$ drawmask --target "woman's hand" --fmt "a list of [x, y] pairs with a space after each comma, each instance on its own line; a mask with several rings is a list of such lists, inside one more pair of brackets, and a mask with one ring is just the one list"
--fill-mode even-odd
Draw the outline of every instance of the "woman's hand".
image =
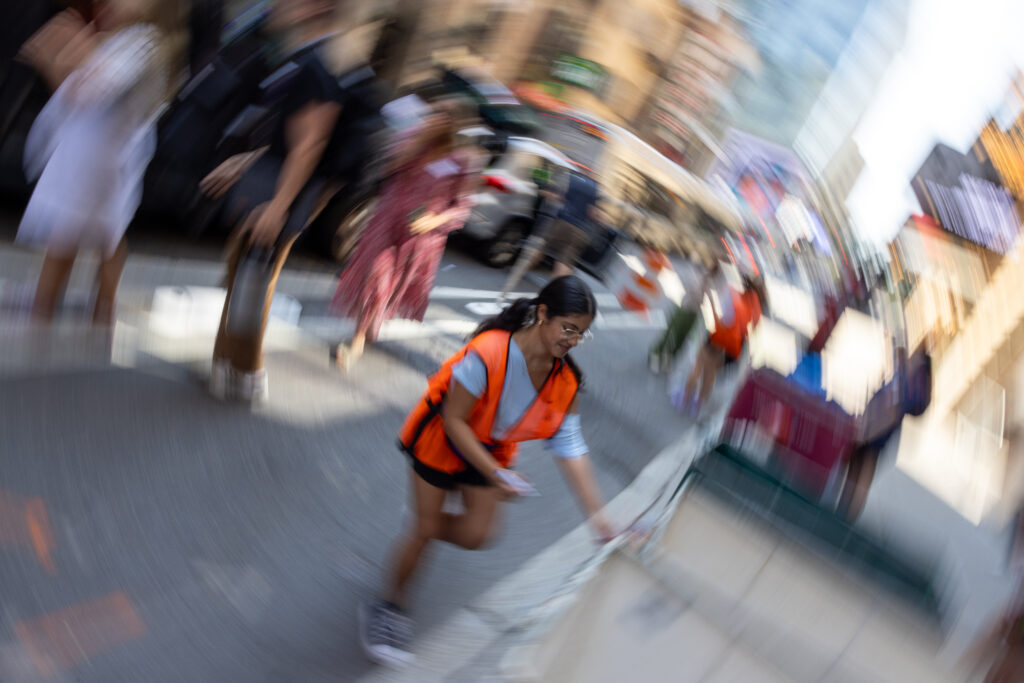
[[281, 232], [288, 217], [287, 211], [281, 212], [272, 201], [259, 205], [248, 215], [235, 234], [234, 240], [240, 240], [243, 245], [269, 247], [273, 246]]
[[589, 523], [599, 543], [604, 544], [609, 542], [618, 536], [618, 534], [600, 511], [590, 518]]
[[515, 500], [519, 495], [517, 490], [510, 484], [496, 474], [490, 478], [490, 483], [494, 486], [498, 493], [499, 499], [504, 501]]
[[274, 200], [264, 204], [254, 212], [254, 219], [248, 232], [250, 245], [271, 248], [280, 235], [288, 218], [288, 211], [281, 208]]
[[493, 485], [498, 489], [500, 497], [504, 500], [515, 499], [524, 496], [534, 494], [535, 490], [525, 478], [511, 470], [500, 468], [495, 469], [490, 478]]
[[449, 219], [449, 212], [446, 211], [441, 213], [426, 213], [420, 216], [410, 224], [410, 232], [414, 235], [424, 234], [443, 226]]
[[411, 222], [409, 228], [411, 234], [416, 235], [424, 234], [433, 230], [436, 226], [435, 214], [423, 214]]
[[202, 193], [214, 199], [219, 198], [231, 188], [251, 166], [258, 153], [249, 152], [232, 156], [223, 162], [201, 180], [199, 186]]

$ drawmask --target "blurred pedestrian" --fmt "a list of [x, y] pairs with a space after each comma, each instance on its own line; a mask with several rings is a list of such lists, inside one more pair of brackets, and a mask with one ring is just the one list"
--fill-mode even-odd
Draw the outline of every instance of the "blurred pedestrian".
[[531, 174], [537, 193], [534, 202], [532, 216], [535, 226], [554, 218], [558, 213], [561, 194], [558, 190], [553, 171], [553, 165], [547, 159], [539, 158]]
[[713, 287], [721, 272], [720, 265], [717, 259], [709, 258], [703, 263], [694, 263], [680, 273], [685, 289], [682, 300], [669, 317], [665, 332], [652, 347], [649, 354], [649, 364], [652, 371], [657, 373], [667, 371], [672, 364], [692, 330], [699, 316], [700, 306], [707, 292]]
[[417, 321], [423, 320], [449, 233], [462, 227], [470, 211], [469, 189], [473, 175], [473, 161], [469, 153], [456, 147], [457, 123], [461, 117], [460, 104], [453, 99], [433, 103], [431, 111], [417, 129], [399, 146], [388, 177], [383, 184], [377, 208], [340, 280], [330, 310], [338, 316], [356, 318], [355, 333], [349, 345], [339, 344], [335, 350], [336, 364], [343, 369], [349, 369], [361, 357], [367, 342], [375, 341], [384, 322], [397, 317]]
[[[605, 540], [613, 535], [601, 512], [603, 505], [580, 428], [578, 393], [584, 377], [568, 353], [587, 337], [597, 309], [593, 294], [581, 279], [570, 275], [553, 280], [533, 299], [520, 299], [480, 325], [467, 345], [430, 378], [427, 392], [405, 420], [399, 443], [411, 460], [413, 516], [395, 551], [395, 564], [387, 580], [383, 599], [360, 611], [361, 641], [369, 657], [384, 663], [411, 663], [412, 623], [406, 615], [407, 585], [421, 563], [422, 554], [433, 541], [441, 540], [467, 549], [477, 549], [493, 537], [500, 502], [535, 493], [525, 479], [513, 472], [519, 442], [546, 438], [597, 535]], [[456, 515], [443, 512], [446, 495], [455, 489], [461, 494], [465, 511]]]
[[765, 298], [760, 283], [748, 277], [744, 277], [744, 288], [742, 292], [723, 284], [709, 297], [713, 312], [713, 327], [706, 342], [699, 352], [697, 360], [686, 383], [679, 407], [692, 417], [697, 417], [713, 390], [718, 373], [724, 366], [733, 364], [739, 359], [751, 329], [760, 321]]
[[862, 511], [874, 478], [880, 456], [892, 440], [898, 438], [903, 419], [906, 415], [921, 416], [930, 405], [932, 388], [932, 372], [930, 356], [923, 345], [908, 356], [905, 349], [896, 348], [893, 376], [875, 393], [858, 419], [857, 442], [851, 455], [837, 510], [840, 516], [850, 521], [856, 520]]
[[156, 147], [156, 117], [166, 89], [166, 77], [160, 56], [161, 33], [147, 20], [152, 8], [145, 0], [109, 0], [101, 5], [94, 21], [86, 22], [79, 13], [68, 9], [51, 20], [24, 45], [19, 56], [42, 74], [55, 92], [34, 123], [25, 146], [26, 176], [39, 179], [24, 213], [16, 240], [47, 249], [35, 296], [32, 314], [41, 321], [51, 321], [79, 249], [96, 248], [101, 252], [93, 323], [110, 325], [114, 319], [116, 293], [127, 255], [123, 236], [141, 200], [143, 175]]
[[[591, 172], [583, 167], [576, 167], [571, 173], [559, 213], [554, 220], [541, 220], [535, 224], [534, 230], [512, 268], [502, 290], [501, 298], [506, 298], [530, 269], [536, 266], [545, 254], [554, 259], [555, 263], [552, 273], [553, 278], [573, 273], [574, 269], [590, 238], [591, 231], [589, 224], [600, 217], [597, 205], [599, 197], [599, 187]], [[551, 187], [544, 187], [545, 191], [550, 191]]]
[[276, 74], [280, 80], [268, 88], [279, 94], [274, 105], [277, 115], [268, 147], [229, 158], [202, 180], [201, 189], [215, 198], [230, 190], [227, 210], [237, 226], [227, 252], [227, 293], [213, 355], [210, 390], [216, 398], [252, 402], [265, 401], [269, 391], [262, 350], [269, 310], [279, 274], [296, 239], [321, 208], [330, 183], [352, 171], [349, 151], [363, 140], [354, 140], [342, 122], [348, 94], [328, 67], [327, 51], [333, 32], [332, 17], [338, 4], [330, 0], [277, 0], [272, 7], [270, 29], [285, 37], [290, 57]]

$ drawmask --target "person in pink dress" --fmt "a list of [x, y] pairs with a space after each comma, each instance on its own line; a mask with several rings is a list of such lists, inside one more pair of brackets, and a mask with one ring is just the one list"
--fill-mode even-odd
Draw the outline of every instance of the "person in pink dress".
[[422, 321], [449, 233], [462, 227], [470, 211], [468, 190], [474, 167], [470, 153], [456, 149], [455, 140], [457, 113], [455, 104], [436, 103], [432, 112], [407, 139], [398, 145], [392, 173], [382, 188], [377, 211], [364, 232], [349, 265], [342, 275], [329, 309], [338, 316], [356, 318], [356, 330], [350, 345], [338, 344], [335, 360], [340, 368], [347, 369], [361, 356], [367, 343], [376, 339], [384, 322], [396, 318]]

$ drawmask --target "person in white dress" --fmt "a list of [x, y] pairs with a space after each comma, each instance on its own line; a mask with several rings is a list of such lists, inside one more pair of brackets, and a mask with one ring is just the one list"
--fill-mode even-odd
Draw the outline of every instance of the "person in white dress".
[[98, 249], [101, 255], [93, 320], [96, 324], [112, 324], [116, 293], [127, 254], [123, 236], [141, 200], [143, 175], [156, 147], [156, 118], [166, 91], [166, 77], [159, 58], [160, 32], [146, 21], [147, 0], [106, 0], [94, 22], [87, 23], [75, 12], [68, 10], [53, 19], [24, 45], [19, 56], [40, 71], [55, 92], [35, 121], [26, 142], [25, 168], [28, 179], [39, 179], [23, 215], [16, 241], [47, 250], [36, 290], [32, 313], [38, 320], [51, 321], [77, 254], [81, 249]]

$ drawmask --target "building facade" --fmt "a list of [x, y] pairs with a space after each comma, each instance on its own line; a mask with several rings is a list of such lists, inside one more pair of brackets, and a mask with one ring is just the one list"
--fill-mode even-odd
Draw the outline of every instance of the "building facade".
[[909, 343], [926, 342], [934, 352], [933, 402], [926, 415], [905, 425], [910, 437], [901, 446], [900, 465], [962, 513], [978, 523], [1007, 524], [1024, 502], [1024, 299], [1024, 242], [1021, 238], [1019, 207], [1022, 188], [1019, 171], [1024, 165], [1024, 147], [1017, 144], [1021, 139], [1024, 92], [1019, 72], [1011, 83], [1005, 101], [966, 155], [940, 146], [933, 150], [912, 183], [924, 211], [890, 248], [899, 250], [893, 259], [894, 280], [911, 282], [905, 304]]

